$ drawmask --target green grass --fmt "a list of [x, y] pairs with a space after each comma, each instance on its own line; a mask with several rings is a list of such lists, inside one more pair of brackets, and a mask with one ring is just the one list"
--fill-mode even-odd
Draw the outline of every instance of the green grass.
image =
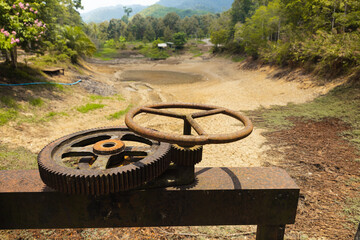
[[92, 111], [103, 108], [106, 105], [102, 104], [89, 103], [83, 106], [79, 106], [81, 107], [76, 108], [76, 110], [82, 113], [89, 113], [87, 112]]
[[16, 110], [12, 109], [0, 109], [0, 126], [1, 126], [7, 123], [11, 120], [17, 119], [15, 118], [18, 116], [18, 112]]
[[43, 106], [44, 105], [44, 101], [40, 98], [33, 98], [29, 100], [30, 105], [37, 107]]
[[131, 109], [132, 105], [129, 105], [126, 109], [119, 111], [113, 114], [109, 114], [111, 115], [107, 116], [107, 119], [111, 120], [115, 119], [119, 119], [120, 118], [124, 115]]
[[203, 55], [204, 53], [200, 50], [202, 49], [200, 49], [196, 46], [190, 46], [188, 51], [193, 54], [193, 57], [199, 57]]
[[12, 98], [8, 96], [0, 96], [0, 102], [7, 107], [16, 109], [20, 108], [20, 105]]
[[303, 118], [305, 120], [313, 120], [318, 121], [325, 118], [337, 118], [351, 125], [352, 129], [343, 133], [343, 136], [360, 148], [360, 87], [352, 86], [340, 86], [331, 91], [327, 94], [318, 98], [311, 102], [303, 104], [289, 104], [286, 106], [274, 106], [269, 109], [262, 109], [248, 114], [252, 115], [253, 113], [258, 114], [265, 120], [261, 123], [256, 123], [260, 127], [265, 127], [271, 129], [282, 129], [292, 127], [292, 122], [288, 119], [291, 117]]
[[54, 112], [52, 111], [48, 113], [43, 117], [40, 119], [43, 121], [48, 122], [52, 120], [57, 116], [68, 116], [70, 115], [64, 112]]
[[119, 94], [115, 94], [117, 95], [109, 96], [94, 95], [90, 95], [90, 97], [89, 95], [90, 101], [94, 102], [96, 101], [100, 103], [103, 101], [101, 100], [111, 100], [124, 101], [125, 99]]
[[11, 170], [32, 169], [37, 169], [37, 155], [22, 147], [10, 148], [9, 146], [2, 144], [0, 144], [0, 170]]
[[193, 58], [199, 57], [203, 55], [203, 53], [199, 53], [195, 55], [193, 55]]
[[90, 95], [89, 97], [91, 101], [95, 101], [108, 100], [113, 99], [112, 97], [108, 96], [94, 95]]
[[244, 56], [240, 56], [234, 55], [236, 56], [232, 56], [232, 58], [231, 58], [233, 62], [241, 62], [245, 60], [245, 57]]
[[69, 116], [67, 113], [63, 112], [54, 112], [52, 111], [42, 116], [25, 116], [23, 115], [18, 117], [17, 122], [18, 126], [19, 125], [23, 123], [37, 124], [41, 123], [48, 122], [52, 121], [55, 117], [60, 116]]
[[125, 98], [122, 96], [118, 94], [119, 95], [115, 95], [116, 100], [121, 101], [125, 101]]
[[69, 56], [65, 54], [51, 55], [53, 54], [48, 54], [41, 56], [41, 55], [34, 57], [29, 58], [27, 61], [29, 61], [35, 66], [41, 68], [52, 66], [61, 67], [66, 67], [66, 66], [71, 64], [71, 61]]
[[118, 55], [118, 50], [114, 48], [101, 48], [103, 49], [99, 49], [95, 54], [94, 52], [94, 57], [100, 58], [100, 59], [105, 61], [110, 60], [114, 58]]

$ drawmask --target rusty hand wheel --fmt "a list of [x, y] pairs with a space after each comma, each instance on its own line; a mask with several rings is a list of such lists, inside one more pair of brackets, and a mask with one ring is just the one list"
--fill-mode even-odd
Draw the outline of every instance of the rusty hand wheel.
[[150, 140], [135, 134], [125, 127], [103, 128], [87, 130], [69, 135], [61, 138], [49, 144], [42, 150], [38, 156], [38, 163], [40, 175], [45, 184], [61, 192], [72, 194], [103, 195], [116, 192], [124, 191], [135, 188], [157, 177], [167, 169], [170, 163], [170, 144]]
[[[145, 106], [133, 109], [129, 111], [125, 118], [125, 122], [129, 129], [138, 134], [144, 137], [162, 142], [166, 142], [186, 147], [198, 145], [228, 143], [242, 139], [248, 136], [253, 131], [253, 126], [250, 120], [246, 117], [234, 111], [224, 108], [214, 106], [198, 104], [178, 103], [165, 103], [161, 104], [157, 104]], [[134, 117], [141, 113], [148, 113], [181, 119], [184, 119], [184, 135], [178, 135], [160, 132], [140, 126], [134, 121]], [[202, 127], [194, 119], [213, 115], [224, 114], [238, 120], [244, 124], [244, 128], [233, 133], [225, 134], [207, 134]], [[196, 109], [203, 110], [201, 111], [190, 114], [179, 114], [175, 112], [166, 110], [170, 108]], [[192, 127], [197, 132], [197, 136], [190, 135]]]

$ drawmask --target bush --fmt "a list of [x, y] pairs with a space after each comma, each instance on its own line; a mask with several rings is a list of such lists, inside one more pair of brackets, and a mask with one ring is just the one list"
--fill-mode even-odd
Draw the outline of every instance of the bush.
[[115, 43], [114, 39], [109, 39], [111, 40], [107, 40], [104, 45], [105, 48], [115, 48]]
[[277, 43], [270, 43], [267, 48], [261, 48], [260, 50], [260, 54], [262, 59], [269, 63], [274, 63], [283, 66], [287, 65], [293, 62], [294, 56], [292, 50], [291, 52], [292, 46], [289, 42], [283, 43], [280, 41]]
[[182, 49], [186, 43], [187, 42], [186, 38], [186, 34], [183, 32], [178, 32], [173, 35], [173, 39], [174, 43], [178, 49], [179, 48]]
[[157, 48], [151, 48], [147, 47], [140, 50], [140, 53], [144, 55], [146, 57], [156, 60], [165, 59], [169, 57], [170, 56], [167, 52], [166, 50], [161, 50]]
[[62, 48], [66, 51], [61, 51], [69, 56], [70, 56], [71, 60], [73, 63], [77, 63], [78, 57], [81, 56], [90, 56], [96, 51], [96, 47], [82, 30], [80, 27], [65, 26], [61, 31], [62, 37], [63, 39], [59, 41], [66, 45]]
[[158, 44], [163, 43], [164, 43], [164, 41], [158, 38], [157, 40], [156, 38], [156, 40], [152, 42], [152, 48], [158, 48]]
[[120, 49], [122, 50], [126, 50], [127, 48], [126, 44], [124, 43], [122, 43]]

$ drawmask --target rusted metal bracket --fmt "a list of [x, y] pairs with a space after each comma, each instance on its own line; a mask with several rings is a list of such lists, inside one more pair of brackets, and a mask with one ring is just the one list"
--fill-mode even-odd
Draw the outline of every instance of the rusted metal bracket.
[[0, 229], [33, 229], [56, 228], [94, 228], [117, 227], [182, 226], [227, 225], [258, 225], [257, 239], [283, 239], [286, 224], [294, 224], [299, 194], [299, 188], [284, 170], [277, 168], [196, 168], [196, 181], [192, 185], [155, 189], [133, 190], [128, 192], [102, 196], [68, 195], [52, 190], [42, 183], [37, 170], [11, 171], [0, 171]]

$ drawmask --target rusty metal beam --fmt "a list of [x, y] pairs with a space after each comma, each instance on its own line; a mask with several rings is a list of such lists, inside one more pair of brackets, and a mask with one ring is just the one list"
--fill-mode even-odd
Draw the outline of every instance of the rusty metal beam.
[[78, 195], [68, 195], [54, 191], [43, 184], [36, 170], [22, 171], [0, 171], [0, 229], [75, 228], [132, 227], [161, 226], [188, 226], [211, 225], [261, 225], [260, 233], [271, 231], [263, 226], [281, 226], [294, 223], [299, 195], [299, 188], [283, 169], [275, 168], [196, 168], [196, 182], [191, 185], [174, 188], [135, 190], [124, 193], [98, 197]]

